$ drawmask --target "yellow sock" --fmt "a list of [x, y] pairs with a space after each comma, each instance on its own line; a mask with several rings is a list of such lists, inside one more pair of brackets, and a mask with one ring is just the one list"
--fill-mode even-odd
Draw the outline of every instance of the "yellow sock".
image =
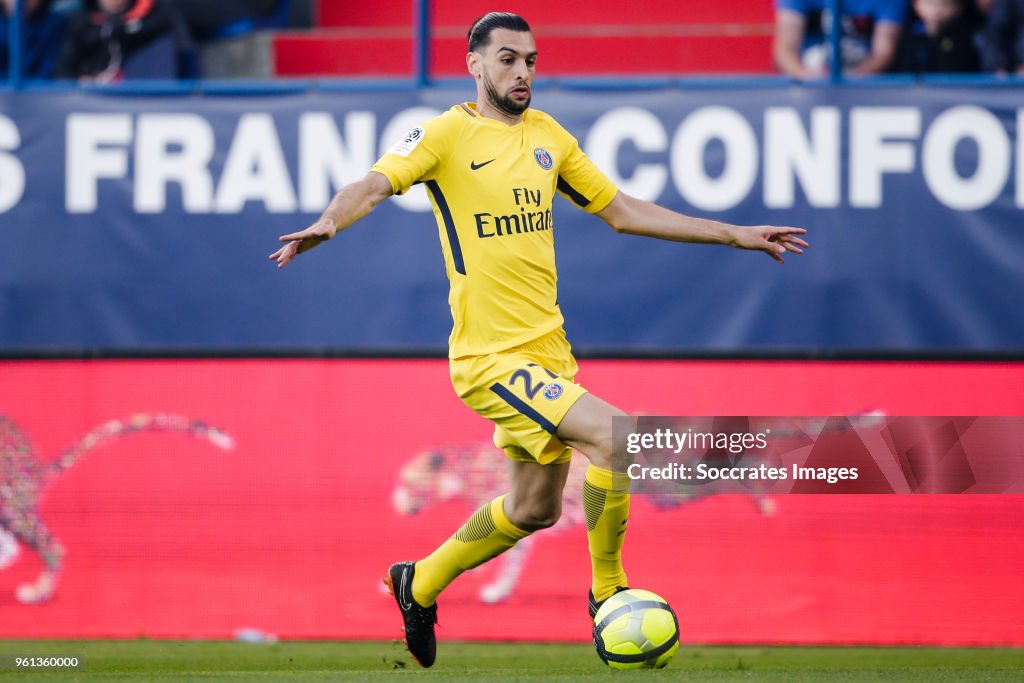
[[622, 564], [621, 555], [630, 508], [629, 488], [621, 480], [623, 475], [616, 475], [610, 470], [590, 465], [586, 471], [583, 492], [584, 510], [587, 522], [589, 547], [592, 561], [592, 589], [595, 599], [602, 600], [613, 594], [618, 586], [627, 587], [628, 583]]
[[456, 533], [430, 555], [416, 563], [412, 586], [413, 598], [422, 606], [427, 607], [433, 604], [442, 590], [464, 571], [480, 565], [507, 550], [531, 533], [515, 526], [506, 515], [503, 508], [504, 495], [482, 506], [470, 518]]

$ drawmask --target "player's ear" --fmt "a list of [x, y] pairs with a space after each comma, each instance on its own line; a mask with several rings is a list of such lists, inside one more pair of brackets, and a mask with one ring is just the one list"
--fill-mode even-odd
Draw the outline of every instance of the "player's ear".
[[466, 59], [467, 67], [470, 74], [476, 79], [479, 75], [479, 55], [475, 52], [471, 51], [467, 53]]

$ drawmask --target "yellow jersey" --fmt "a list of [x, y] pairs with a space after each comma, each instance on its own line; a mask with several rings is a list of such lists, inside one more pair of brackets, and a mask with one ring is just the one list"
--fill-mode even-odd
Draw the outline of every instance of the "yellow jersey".
[[425, 183], [433, 207], [450, 285], [449, 302], [454, 323], [449, 342], [450, 358], [494, 353], [534, 340], [561, 326], [565, 322], [558, 306], [552, 204], [556, 191], [591, 214], [605, 208], [617, 194], [616, 186], [584, 155], [576, 139], [547, 114], [529, 108], [520, 123], [511, 125], [479, 115], [473, 103], [462, 103], [413, 130], [370, 169], [387, 177], [397, 195], [419, 182]]

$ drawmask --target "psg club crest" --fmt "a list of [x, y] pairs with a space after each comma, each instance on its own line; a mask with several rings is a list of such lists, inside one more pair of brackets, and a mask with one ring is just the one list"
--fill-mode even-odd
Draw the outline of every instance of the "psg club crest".
[[[563, 388], [561, 384], [553, 382], [551, 382], [544, 387], [543, 394], [546, 399], [551, 400], [555, 400], [561, 396], [563, 392]], [[549, 161], [550, 164], [550, 157], [548, 157]]]
[[545, 170], [550, 170], [553, 166], [553, 158], [547, 150], [541, 147], [537, 147], [534, 151], [535, 158], [538, 164]]

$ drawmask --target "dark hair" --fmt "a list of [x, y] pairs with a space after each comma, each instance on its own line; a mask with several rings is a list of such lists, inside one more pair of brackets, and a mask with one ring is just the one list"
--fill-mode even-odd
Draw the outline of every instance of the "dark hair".
[[493, 30], [501, 28], [521, 32], [531, 32], [530, 26], [523, 18], [515, 14], [507, 12], [490, 12], [478, 18], [471, 26], [468, 33], [468, 51], [472, 52], [484, 49], [490, 44], [490, 35]]

